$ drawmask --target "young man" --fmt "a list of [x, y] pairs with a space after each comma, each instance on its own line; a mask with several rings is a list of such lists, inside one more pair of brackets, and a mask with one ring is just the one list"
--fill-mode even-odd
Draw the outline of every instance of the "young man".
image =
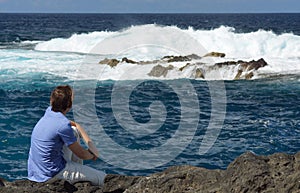
[[[37, 182], [44, 182], [53, 178], [64, 179], [72, 183], [80, 181], [89, 181], [94, 185], [103, 185], [106, 173], [94, 169], [90, 167], [82, 165], [82, 160], [95, 160], [99, 157], [97, 149], [93, 145], [91, 140], [81, 126], [73, 121], [69, 121], [65, 116], [72, 106], [73, 94], [71, 87], [67, 85], [65, 86], [58, 86], [52, 91], [50, 101], [50, 107], [48, 107], [43, 117], [38, 122], [34, 128], [32, 134], [28, 162], [28, 179]], [[87, 150], [82, 147], [79, 142], [78, 136], [82, 136], [90, 148]]]

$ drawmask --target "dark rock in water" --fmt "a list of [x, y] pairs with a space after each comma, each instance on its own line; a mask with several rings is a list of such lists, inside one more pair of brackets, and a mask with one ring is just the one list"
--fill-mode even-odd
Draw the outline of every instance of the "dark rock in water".
[[214, 52], [211, 52], [206, 54], [202, 57], [225, 57], [225, 53]]
[[254, 74], [255, 73], [251, 72], [245, 75], [245, 79], [247, 80], [251, 79], [254, 75]]
[[140, 61], [136, 64], [143, 65], [150, 64], [154, 64], [160, 62], [160, 60], [155, 60], [151, 61]]
[[123, 59], [122, 57], [122, 62], [130, 63], [135, 64], [139, 63], [137, 62], [136, 62], [125, 57]]
[[[220, 68], [224, 66], [235, 65], [240, 65], [239, 68], [239, 69], [234, 79], [236, 80], [241, 79], [251, 79], [254, 75], [254, 71], [258, 70], [258, 69], [267, 65], [268, 65], [266, 61], [262, 58], [258, 60], [257, 61], [253, 60], [249, 62], [240, 60], [236, 62], [237, 61], [230, 61], [218, 63], [215, 64], [214, 67], [216, 66]], [[244, 77], [243, 75], [244, 72]]]
[[195, 77], [196, 79], [199, 78], [205, 79], [204, 74], [202, 69], [198, 68], [197, 68], [195, 73]]
[[64, 180], [50, 180], [49, 182], [41, 183], [32, 182], [27, 180], [21, 180], [13, 182], [8, 182], [2, 179], [0, 180], [4, 186], [0, 187], [0, 193], [33, 192], [54, 193], [54, 192], [103, 193], [134, 193], [145, 192], [150, 193], [171, 192], [176, 193], [187, 192], [191, 193], [198, 192], [209, 193], [214, 192], [219, 193], [264, 192], [278, 192], [282, 193], [289, 192], [293, 193], [300, 192], [300, 152], [294, 155], [279, 153], [268, 156], [260, 156], [247, 152], [238, 157], [228, 166], [226, 170], [213, 170], [192, 166], [176, 166], [168, 168], [164, 171], [147, 176], [128, 176], [108, 174], [105, 179], [104, 187], [94, 186], [87, 182], [80, 182], [71, 184]]
[[[200, 78], [205, 79], [206, 75], [204, 74], [213, 71], [217, 71], [221, 69], [219, 68], [224, 68], [223, 70], [227, 70], [229, 69], [224, 67], [233, 65], [239, 67], [238, 71], [234, 77], [235, 80], [244, 79], [251, 79], [255, 76], [255, 71], [264, 66], [268, 65], [263, 58], [256, 61], [254, 60], [248, 62], [240, 60], [236, 61], [227, 61], [219, 63], [215, 63], [214, 65], [207, 65], [203, 63], [192, 61], [194, 60], [201, 59], [201, 57], [195, 54], [184, 56], [166, 56], [159, 60], [147, 61], [134, 61], [125, 57], [120, 61], [116, 59], [109, 59], [105, 58], [105, 59], [99, 62], [99, 64], [106, 64], [111, 67], [115, 67], [121, 62], [135, 64], [139, 65], [156, 64], [148, 74], [149, 76], [156, 77], [167, 77], [168, 71], [175, 68], [172, 64], [167, 67], [160, 65], [163, 64], [174, 62], [174, 63], [179, 62], [190, 61], [186, 65], [175, 69], [182, 73], [185, 70], [189, 67], [194, 66], [188, 73], [189, 78]], [[224, 53], [212, 52], [205, 55], [205, 57], [211, 56], [218, 57], [224, 57], [225, 55]]]
[[248, 70], [246, 71], [250, 71], [254, 69], [254, 70], [258, 70], [258, 69], [267, 65], [267, 64], [263, 58], [262, 58], [258, 60], [257, 61], [253, 60], [249, 62], [240, 63], [242, 64], [240, 65], [246, 69]]
[[166, 77], [167, 74], [170, 69], [171, 71], [174, 67], [171, 65], [170, 65], [167, 67], [165, 67], [161, 65], [158, 65], [154, 66], [150, 72], [148, 74], [149, 76], [158, 77], [162, 77], [160, 76]]
[[217, 63], [214, 65], [220, 67], [232, 65], [236, 65], [245, 61], [239, 61], [241, 60], [237, 61], [229, 61], [218, 63]]
[[[155, 64], [160, 62], [161, 63], [179, 62], [185, 61], [189, 61], [194, 60], [201, 59], [201, 57], [195, 54], [189, 54], [191, 55], [183, 56], [165, 56], [159, 60], [145, 61], [136, 61], [129, 59], [126, 57], [122, 58], [121, 62], [125, 62], [128, 63], [144, 65], [145, 64]], [[106, 64], [112, 67], [113, 67], [120, 63], [120, 61], [116, 59], [111, 59], [105, 58], [98, 63], [101, 64]]]
[[241, 79], [241, 76], [243, 72], [243, 70], [239, 69], [234, 79], [234, 80], [238, 80]]
[[188, 58], [192, 60], [197, 60], [201, 59], [201, 57], [195, 54], [194, 54], [187, 55]]
[[256, 61], [254, 60], [248, 62], [246, 61], [238, 60], [237, 62], [233, 61], [230, 61], [218, 63], [214, 64], [219, 67], [231, 65], [236, 65], [240, 64], [240, 69], [244, 71], [248, 71], [257, 70], [260, 68], [265, 66], [268, 65], [266, 61], [262, 58]]
[[167, 63], [174, 62], [180, 62], [187, 61], [191, 61], [192, 59], [187, 56], [165, 56], [161, 59], [164, 61], [169, 62]]
[[[204, 70], [201, 68], [196, 68], [194, 78], [196, 79], [200, 78], [205, 79], [204, 74]], [[182, 67], [179, 68], [179, 71], [183, 71], [190, 66], [195, 66], [198, 64], [194, 64], [188, 63]]]
[[188, 63], [186, 65], [180, 68], [179, 67], [179, 71], [182, 71], [187, 67], [191, 65], [192, 64]]
[[171, 62], [179, 62], [188, 61], [201, 59], [201, 57], [195, 54], [189, 54], [191, 55], [183, 56], [165, 56], [160, 60], [167, 61], [168, 63]]
[[109, 59], [105, 58], [105, 59], [99, 62], [99, 64], [106, 64], [110, 66], [111, 67], [115, 67], [120, 61], [116, 59]]

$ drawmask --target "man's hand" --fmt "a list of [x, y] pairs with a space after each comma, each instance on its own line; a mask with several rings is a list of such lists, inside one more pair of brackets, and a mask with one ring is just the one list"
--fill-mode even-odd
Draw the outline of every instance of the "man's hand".
[[92, 160], [95, 161], [99, 158], [89, 149], [88, 150], [93, 156]]
[[87, 145], [88, 145], [89, 150], [98, 158], [99, 157], [99, 153], [97, 149], [94, 145], [92, 141], [89, 141]]
[[95, 158], [92, 159], [95, 160], [99, 158], [99, 152], [95, 146], [94, 145], [91, 139], [86, 132], [82, 126], [81, 128], [81, 125], [73, 121], [70, 121], [71, 126], [75, 126], [79, 132], [87, 146], [88, 146], [89, 150], [91, 151]]

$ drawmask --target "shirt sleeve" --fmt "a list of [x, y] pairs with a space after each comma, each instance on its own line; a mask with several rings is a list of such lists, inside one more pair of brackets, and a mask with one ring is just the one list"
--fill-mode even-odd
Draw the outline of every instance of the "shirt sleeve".
[[65, 144], [66, 145], [68, 146], [72, 144], [77, 141], [76, 137], [75, 136], [72, 127], [71, 129], [71, 124], [69, 123], [65, 124], [64, 125], [64, 126], [59, 129], [58, 130], [58, 134], [61, 138]]

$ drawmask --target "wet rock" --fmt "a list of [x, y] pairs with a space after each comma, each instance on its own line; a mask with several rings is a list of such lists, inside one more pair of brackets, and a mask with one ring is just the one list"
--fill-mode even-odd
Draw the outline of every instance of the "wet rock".
[[[235, 80], [243, 79], [247, 79], [247, 80], [251, 79], [255, 76], [255, 72], [259, 69], [269, 64], [262, 58], [256, 61], [255, 60], [249, 61], [244, 61], [240, 60], [236, 61], [228, 61], [217, 63], [213, 65], [208, 65], [199, 61], [194, 61], [202, 58], [195, 54], [185, 56], [166, 56], [159, 60], [147, 61], [136, 61], [129, 59], [125, 57], [120, 61], [116, 59], [105, 59], [99, 62], [99, 64], [106, 64], [111, 67], [115, 67], [121, 62], [134, 64], [141, 65], [153, 64], [157, 64], [148, 74], [149, 76], [156, 77], [167, 77], [168, 71], [175, 68], [172, 64], [167, 67], [161, 66], [164, 64], [174, 62], [174, 63], [179, 62], [189, 61], [187, 64], [179, 68], [176, 67], [176, 69], [179, 73], [184, 72], [188, 68], [193, 67], [193, 69], [190, 69], [188, 73], [188, 78], [200, 78], [205, 79], [206, 75], [205, 73], [208, 73], [212, 71], [218, 71], [220, 70], [228, 74], [229, 73], [237, 72], [233, 75]], [[206, 57], [209, 56], [222, 57], [226, 54], [216, 52], [212, 52], [205, 55]], [[228, 66], [237, 66], [239, 70], [232, 71], [232, 67], [230, 68], [225, 68]], [[229, 72], [225, 72], [226, 70]]]
[[215, 64], [214, 67], [218, 67], [221, 68], [224, 66], [235, 65], [239, 65], [239, 68], [237, 74], [236, 74], [234, 79], [236, 80], [241, 79], [251, 79], [254, 75], [254, 71], [257, 71], [258, 69], [268, 65], [266, 61], [262, 58], [256, 61], [255, 60], [249, 61], [250, 62], [240, 60], [236, 61], [229, 61], [218, 63]]
[[166, 77], [167, 74], [170, 69], [171, 71], [174, 67], [171, 65], [170, 65], [166, 67], [163, 66], [159, 64], [159, 65], [154, 66], [150, 72], [148, 74], [149, 76], [158, 77], [162, 77], [160, 76]]
[[122, 62], [130, 63], [135, 64], [139, 63], [137, 62], [132, 60], [125, 57], [123, 59], [122, 57]]
[[189, 66], [192, 66], [190, 65], [192, 64], [188, 63], [182, 67], [179, 68], [179, 71], [182, 71]]
[[[195, 74], [194, 72], [194, 78], [196, 79], [200, 78], [205, 79], [204, 74], [204, 70], [201, 68], [199, 68], [195, 67], [194, 70]], [[179, 72], [180, 70], [181, 72], [185, 70], [186, 69], [191, 66], [196, 66], [200, 64], [195, 64], [187, 63], [187, 64], [179, 68]]]
[[154, 60], [152, 61], [140, 61], [136, 64], [142, 65], [151, 64], [155, 64], [161, 61], [159, 60]]
[[111, 67], [115, 67], [120, 61], [116, 59], [109, 59], [105, 58], [105, 59], [99, 62], [99, 64], [106, 64], [110, 66]]
[[215, 52], [211, 52], [206, 54], [202, 57], [225, 57], [225, 53]]
[[197, 67], [195, 74], [195, 79], [196, 79], [200, 78], [205, 79], [204, 74], [202, 69], [198, 68]]
[[194, 54], [187, 55], [188, 58], [192, 60], [197, 60], [201, 59], [201, 57], [195, 54]]
[[254, 75], [254, 74], [255, 73], [251, 72], [245, 75], [245, 79], [247, 80], [251, 79]]
[[241, 63], [241, 66], [248, 71], [250, 71], [254, 69], [254, 70], [258, 70], [258, 69], [267, 65], [267, 64], [263, 58], [262, 58], [258, 60], [257, 61], [253, 60], [249, 62], [247, 62]]
[[166, 61], [167, 63], [174, 62], [180, 62], [187, 61], [191, 61], [192, 59], [187, 56], [164, 56], [162, 59], [162, 61]]
[[239, 69], [234, 79], [234, 80], [238, 80], [241, 79], [241, 76], [243, 72], [243, 70]]
[[240, 64], [238, 63], [243, 63], [245, 62], [240, 60], [238, 61], [229, 61], [217, 63], [214, 65], [220, 67], [220, 68], [224, 66], [235, 65]]
[[201, 57], [195, 54], [189, 54], [191, 55], [183, 56], [164, 56], [163, 59], [162, 57], [160, 61], [162, 62], [164, 61], [168, 63], [173, 62], [180, 62], [189, 61], [201, 59]]

